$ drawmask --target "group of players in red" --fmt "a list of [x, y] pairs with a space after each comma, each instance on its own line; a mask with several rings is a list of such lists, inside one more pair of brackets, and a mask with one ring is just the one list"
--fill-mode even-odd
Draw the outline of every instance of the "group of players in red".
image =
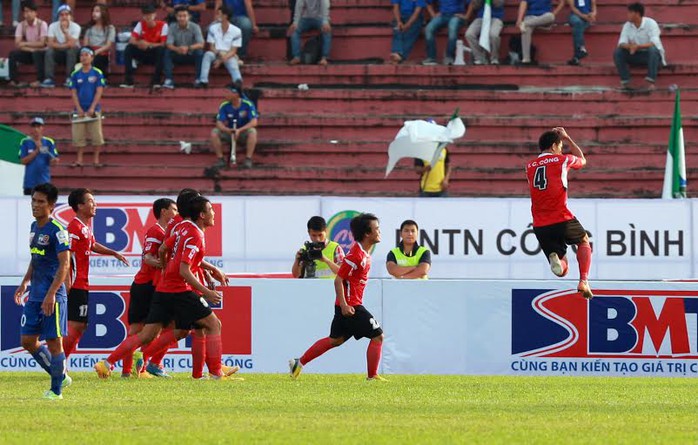
[[[129, 335], [108, 357], [94, 365], [99, 378], [108, 378], [118, 361], [123, 360], [122, 376], [169, 377], [161, 363], [168, 349], [192, 333], [193, 379], [205, 379], [204, 364], [211, 379], [241, 379], [233, 375], [240, 369], [222, 365], [221, 324], [208, 305], [220, 303], [222, 297], [215, 289], [215, 281], [224, 286], [229, 282], [222, 271], [204, 260], [205, 252], [204, 231], [215, 224], [215, 213], [208, 199], [191, 189], [183, 189], [175, 202], [166, 198], [155, 200], [153, 208], [157, 223], [148, 229], [143, 242], [142, 264], [131, 287], [128, 315]], [[589, 299], [593, 297], [588, 278], [591, 261], [591, 247], [585, 230], [567, 207], [567, 176], [570, 169], [582, 169], [586, 164], [585, 155], [562, 127], [543, 133], [539, 139], [540, 155], [526, 165], [526, 171], [531, 197], [534, 232], [554, 274], [561, 277], [568, 273], [567, 246], [576, 245], [580, 276], [578, 290], [583, 297]], [[316, 341], [301, 357], [289, 360], [290, 377], [297, 378], [309, 362], [352, 337], [370, 339], [367, 354], [367, 375], [369, 380], [384, 380], [378, 373], [382, 350], [383, 332], [379, 323], [362, 304], [371, 264], [369, 252], [380, 239], [379, 219], [372, 214], [364, 213], [351, 220], [351, 231], [355, 242], [341, 264], [335, 280], [335, 312], [329, 336]], [[77, 215], [68, 228], [71, 240], [71, 260], [68, 302], [69, 335], [63, 341], [66, 357], [73, 352], [88, 323], [89, 256], [91, 252], [113, 256], [126, 264], [127, 260], [118, 253], [95, 242], [90, 223], [97, 207], [90, 190], [78, 189], [69, 194], [69, 203]], [[562, 154], [564, 142], [570, 145], [571, 154]]]

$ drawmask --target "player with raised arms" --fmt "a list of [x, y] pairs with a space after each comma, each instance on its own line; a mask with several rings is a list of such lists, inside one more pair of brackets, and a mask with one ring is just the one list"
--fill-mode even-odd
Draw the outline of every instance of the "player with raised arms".
[[[44, 398], [51, 400], [62, 399], [62, 387], [70, 385], [72, 381], [65, 373], [65, 365], [66, 357], [63, 351], [62, 336], [67, 326], [67, 295], [64, 282], [69, 270], [69, 235], [63, 226], [51, 217], [58, 197], [58, 189], [48, 182], [34, 187], [31, 196], [32, 213], [35, 220], [31, 225], [30, 240], [31, 260], [20, 285], [14, 295], [15, 304], [21, 305], [27, 286], [31, 284], [28, 299], [24, 305], [21, 321], [21, 345], [51, 377], [51, 389], [45, 392]], [[39, 340], [45, 340], [46, 344], [42, 345]]]
[[[570, 169], [583, 169], [586, 165], [586, 159], [581, 149], [572, 139], [562, 127], [557, 127], [543, 133], [539, 139], [540, 156], [527, 163], [526, 170], [532, 205], [533, 229], [543, 251], [547, 257], [552, 271], [557, 277], [564, 277], [568, 273], [567, 246], [576, 245], [580, 277], [577, 289], [586, 300], [594, 297], [588, 282], [588, 277], [591, 264], [592, 251], [588, 236], [584, 228], [567, 206], [568, 173]], [[562, 154], [564, 142], [569, 145], [571, 154]]]
[[[211, 378], [222, 379], [226, 377], [222, 368], [222, 356], [221, 323], [208, 306], [208, 302], [215, 304], [219, 303], [222, 297], [219, 293], [203, 285], [194, 274], [201, 264], [205, 255], [204, 231], [215, 224], [215, 213], [209, 199], [199, 196], [189, 202], [189, 215], [192, 219], [182, 221], [174, 243], [172, 260], [168, 262], [158, 287], [153, 297], [150, 311], [143, 330], [136, 335], [130, 336], [106, 359], [97, 363], [95, 369], [100, 378], [108, 378], [115, 363], [142, 345], [153, 341], [164, 325], [168, 325], [171, 320], [176, 320], [179, 330], [188, 329], [192, 326], [203, 328], [206, 332], [206, 341], [207, 355], [212, 359], [207, 361]], [[222, 284], [227, 284], [227, 278], [223, 275], [220, 279]]]
[[379, 221], [375, 214], [363, 213], [351, 219], [350, 228], [355, 242], [339, 268], [334, 283], [336, 297], [335, 304], [335, 313], [330, 330], [330, 335], [317, 341], [299, 358], [289, 360], [290, 376], [295, 379], [309, 362], [333, 348], [341, 345], [352, 336], [358, 340], [365, 337], [370, 339], [367, 351], [367, 368], [368, 380], [386, 380], [377, 374], [382, 352], [383, 332], [379, 324], [367, 309], [362, 305], [364, 291], [366, 286], [371, 265], [370, 249], [381, 240]]
[[[162, 265], [158, 256], [158, 249], [164, 240], [166, 227], [173, 218], [178, 215], [178, 209], [174, 200], [167, 198], [161, 198], [153, 202], [153, 213], [157, 221], [146, 232], [143, 243], [141, 266], [135, 277], [130, 289], [130, 295], [128, 313], [129, 330], [128, 335], [134, 335], [141, 331], [149, 312], [153, 294], [161, 275]], [[122, 377], [130, 377], [133, 371], [137, 377], [140, 370], [138, 366], [133, 369], [134, 357], [129, 355], [124, 358], [123, 363]]]

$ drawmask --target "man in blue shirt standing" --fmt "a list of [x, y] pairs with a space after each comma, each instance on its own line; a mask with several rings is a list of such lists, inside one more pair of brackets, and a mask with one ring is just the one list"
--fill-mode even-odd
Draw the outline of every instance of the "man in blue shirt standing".
[[567, 63], [570, 65], [579, 65], [582, 58], [587, 57], [588, 53], [585, 44], [584, 34], [587, 28], [596, 21], [596, 12], [597, 14], [596, 0], [568, 0], [571, 12], [569, 19], [569, 24], [572, 29], [573, 39], [574, 55]]
[[234, 84], [227, 87], [228, 97], [219, 107], [216, 123], [216, 127], [212, 131], [211, 135], [213, 148], [218, 158], [215, 167], [222, 167], [227, 164], [222, 152], [222, 142], [231, 143], [232, 138], [246, 147], [246, 158], [241, 167], [247, 169], [252, 168], [252, 159], [257, 143], [257, 133], [258, 113], [254, 104], [249, 100], [242, 97], [242, 89], [238, 86]]
[[45, 123], [43, 118], [39, 117], [35, 117], [30, 122], [31, 130], [31, 137], [26, 138], [21, 141], [19, 151], [20, 162], [26, 166], [23, 184], [24, 195], [31, 195], [32, 189], [37, 185], [49, 182], [51, 178], [50, 171], [50, 166], [58, 162], [58, 153], [54, 139], [43, 136], [43, 130]]
[[94, 51], [87, 46], [80, 49], [80, 62], [82, 66], [71, 74], [69, 81], [69, 86], [74, 104], [72, 130], [73, 145], [77, 148], [77, 157], [73, 167], [81, 167], [83, 160], [83, 151], [88, 139], [95, 149], [94, 154], [94, 167], [103, 167], [99, 160], [101, 146], [105, 144], [102, 132], [101, 113], [101, 107], [100, 102], [105, 84], [105, 80], [102, 71], [92, 65]]
[[435, 36], [438, 30], [445, 27], [448, 27], [448, 41], [446, 55], [443, 61], [444, 65], [452, 65], [454, 60], [455, 54], [456, 42], [460, 28], [465, 25], [465, 0], [441, 0], [439, 3], [439, 10], [437, 14], [433, 6], [433, 0], [429, 0], [427, 6], [431, 19], [425, 29], [425, 34], [427, 50], [427, 58], [421, 63], [424, 65], [436, 65], [437, 50]]
[[[31, 226], [30, 239], [31, 260], [26, 273], [14, 295], [15, 303], [21, 306], [29, 284], [29, 295], [24, 307], [21, 323], [21, 345], [51, 377], [51, 389], [44, 394], [44, 398], [51, 400], [62, 399], [62, 387], [70, 385], [72, 381], [65, 371], [65, 356], [62, 346], [62, 337], [67, 329], [67, 295], [64, 282], [68, 273], [70, 254], [68, 233], [62, 225], [51, 217], [58, 195], [58, 189], [50, 183], [34, 186], [31, 203], [34, 220]], [[42, 345], [39, 340], [45, 340], [46, 344]]]

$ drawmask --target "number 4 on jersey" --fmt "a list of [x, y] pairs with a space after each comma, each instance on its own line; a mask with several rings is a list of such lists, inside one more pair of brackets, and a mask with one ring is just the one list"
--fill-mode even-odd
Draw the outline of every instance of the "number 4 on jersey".
[[546, 166], [539, 166], [536, 170], [534, 176], [533, 184], [537, 189], [541, 190], [545, 190], [547, 187]]

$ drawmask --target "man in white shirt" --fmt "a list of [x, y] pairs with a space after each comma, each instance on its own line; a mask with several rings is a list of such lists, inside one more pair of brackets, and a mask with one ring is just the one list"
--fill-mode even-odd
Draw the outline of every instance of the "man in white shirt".
[[660, 28], [656, 21], [644, 16], [644, 6], [640, 3], [633, 3], [628, 6], [628, 21], [624, 24], [617, 47], [614, 53], [614, 61], [621, 79], [621, 87], [625, 89], [630, 87], [630, 65], [637, 66], [647, 66], [648, 71], [645, 80], [647, 81], [649, 90], [654, 90], [657, 74], [660, 64], [666, 66], [665, 52], [660, 37]]
[[48, 48], [45, 54], [45, 77], [40, 87], [49, 88], [53, 88], [55, 85], [54, 79], [56, 62], [65, 63], [66, 69], [66, 85], [77, 61], [80, 44], [79, 40], [81, 28], [78, 24], [72, 21], [72, 12], [69, 5], [65, 4], [58, 7], [58, 21], [51, 24], [48, 28]]
[[243, 83], [238, 61], [237, 51], [242, 45], [242, 31], [230, 22], [232, 12], [225, 6], [218, 8], [217, 15], [220, 21], [212, 24], [209, 28], [207, 42], [209, 45], [209, 50], [204, 54], [202, 63], [200, 76], [195, 83], [195, 87], [199, 88], [208, 86], [209, 80], [209, 74], [211, 67], [217, 68], [224, 64], [231, 76], [233, 83], [239, 85]]

